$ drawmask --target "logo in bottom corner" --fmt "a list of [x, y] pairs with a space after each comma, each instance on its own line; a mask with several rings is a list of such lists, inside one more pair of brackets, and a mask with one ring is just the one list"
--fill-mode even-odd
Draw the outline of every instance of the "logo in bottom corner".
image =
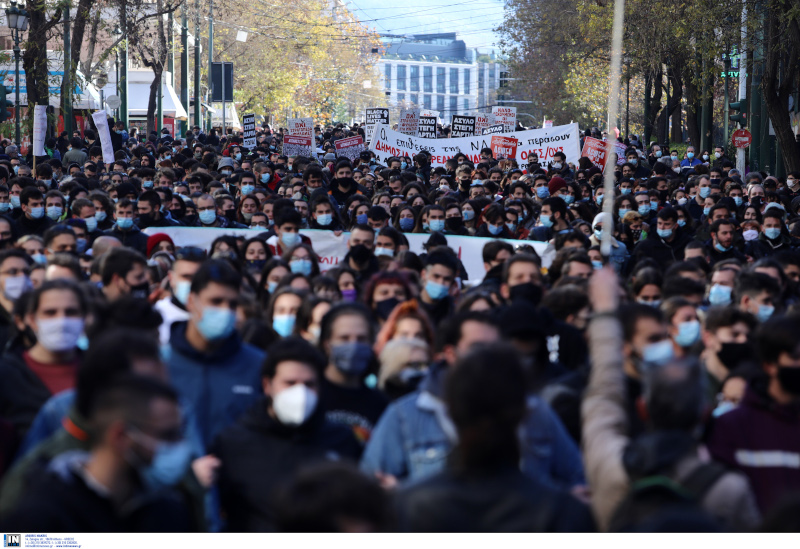
[[4, 547], [22, 547], [22, 538], [21, 534], [4, 534]]

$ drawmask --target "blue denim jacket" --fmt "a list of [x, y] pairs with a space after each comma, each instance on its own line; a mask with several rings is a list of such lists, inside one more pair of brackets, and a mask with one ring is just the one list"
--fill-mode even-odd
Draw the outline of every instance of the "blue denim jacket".
[[[361, 460], [361, 469], [370, 476], [376, 472], [394, 475], [398, 480], [413, 482], [434, 475], [444, 469], [447, 457], [457, 441], [454, 427], [447, 415], [442, 400], [436, 396], [442, 369], [434, 369], [418, 391], [396, 401], [389, 406], [373, 431]], [[532, 396], [528, 400], [528, 414], [520, 429], [521, 455], [521, 470], [532, 478], [555, 488], [566, 489], [586, 483], [580, 452], [551, 408], [538, 397]]]

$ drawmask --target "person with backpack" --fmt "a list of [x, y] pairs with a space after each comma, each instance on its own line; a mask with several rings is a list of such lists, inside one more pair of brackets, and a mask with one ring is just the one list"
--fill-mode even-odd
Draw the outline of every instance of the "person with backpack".
[[593, 362], [589, 385], [582, 406], [584, 459], [592, 496], [592, 507], [601, 530], [633, 530], [650, 520], [658, 519], [669, 513], [687, 511], [694, 517], [704, 512], [726, 530], [750, 530], [758, 525], [760, 517], [754, 496], [745, 477], [703, 457], [698, 438], [705, 408], [701, 370], [698, 363], [673, 360], [670, 340], [651, 341], [644, 352], [642, 408], [648, 431], [633, 440], [628, 436], [622, 351], [623, 347], [622, 325], [617, 316], [619, 288], [613, 269], [607, 267], [595, 273], [589, 284], [589, 296], [595, 313], [589, 327], [590, 352]]

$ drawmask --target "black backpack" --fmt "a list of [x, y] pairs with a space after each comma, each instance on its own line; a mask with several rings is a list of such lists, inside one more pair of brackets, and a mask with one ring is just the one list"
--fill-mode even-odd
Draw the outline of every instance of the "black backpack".
[[702, 509], [701, 502], [706, 494], [727, 471], [725, 467], [715, 462], [700, 464], [683, 482], [679, 483], [664, 475], [655, 475], [646, 477], [634, 482], [626, 497], [617, 508], [610, 523], [609, 529], [613, 532], [635, 531], [642, 525], [651, 521], [657, 516], [670, 513], [703, 517], [713, 524], [714, 520]]

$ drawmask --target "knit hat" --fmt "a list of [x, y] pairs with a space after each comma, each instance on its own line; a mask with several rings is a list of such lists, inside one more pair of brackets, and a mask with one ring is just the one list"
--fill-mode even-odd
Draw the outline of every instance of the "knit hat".
[[234, 162], [232, 158], [228, 157], [224, 157], [219, 160], [218, 165], [218, 171], [222, 169], [224, 167], [228, 167], [233, 168], [234, 166]]
[[558, 176], [554, 176], [550, 181], [548, 185], [549, 192], [550, 196], [554, 196], [559, 190], [567, 186], [566, 182], [563, 178]]
[[174, 242], [171, 237], [164, 233], [158, 233], [149, 237], [147, 241], [146, 250], [147, 257], [149, 258], [156, 247], [160, 243], [165, 241], [170, 243], [174, 246]]

